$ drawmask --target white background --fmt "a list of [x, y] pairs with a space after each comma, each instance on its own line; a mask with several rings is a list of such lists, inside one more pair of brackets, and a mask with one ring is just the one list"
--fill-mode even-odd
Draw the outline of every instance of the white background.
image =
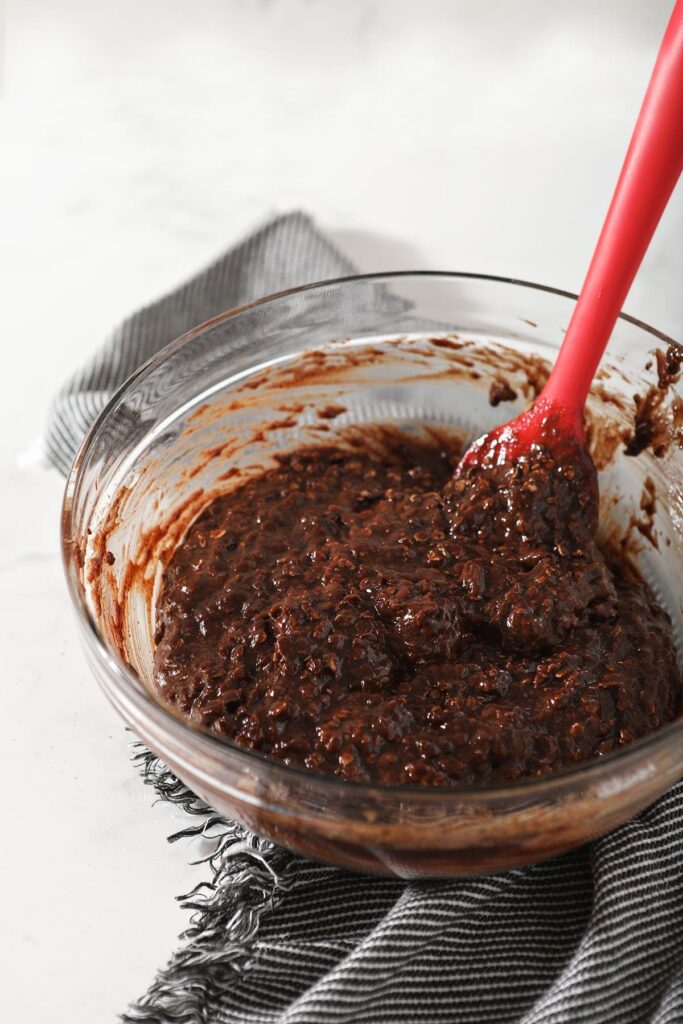
[[[78, 645], [58, 557], [59, 476], [42, 466], [38, 441], [51, 393], [121, 317], [180, 281], [269, 214], [297, 207], [308, 209], [362, 269], [431, 268], [499, 272], [577, 290], [604, 214], [671, 4], [670, 0], [345, 0], [14, 0], [5, 9], [1, 181], [2, 210], [0, 469], [0, 573], [2, 809], [0, 951], [3, 1018], [12, 1021], [112, 1022], [128, 1000], [142, 993], [185, 923], [172, 898], [195, 881], [188, 846], [167, 847], [163, 837], [180, 824], [165, 805], [155, 809], [128, 762], [127, 736], [89, 677]], [[627, 310], [680, 338], [683, 324], [683, 189], [678, 189], [627, 304]]]

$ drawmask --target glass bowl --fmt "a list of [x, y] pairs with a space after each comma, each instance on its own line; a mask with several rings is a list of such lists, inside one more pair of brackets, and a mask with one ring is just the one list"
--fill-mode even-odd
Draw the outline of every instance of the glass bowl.
[[[394, 787], [355, 783], [285, 766], [189, 726], [155, 698], [151, 672], [155, 605], [163, 568], [188, 525], [209, 500], [270, 463], [277, 452], [378, 421], [411, 431], [443, 431], [463, 441], [509, 418], [537, 392], [564, 334], [575, 296], [525, 282], [470, 274], [405, 273], [347, 278], [290, 290], [230, 311], [202, 325], [172, 343], [128, 379], [93, 425], [76, 459], [66, 487], [62, 527], [66, 573], [89, 661], [100, 686], [129, 727], [194, 791], [218, 811], [298, 853], [347, 868], [411, 878], [491, 872], [551, 857], [607, 832], [649, 804], [683, 774], [682, 720], [616, 753], [555, 776], [475, 789]], [[677, 445], [629, 458], [622, 442], [633, 426], [634, 398], [658, 384], [653, 349], [665, 349], [671, 339], [624, 315], [619, 321], [588, 405], [591, 444], [601, 474], [602, 533], [619, 539], [670, 612], [679, 649], [683, 632], [680, 599], [683, 509], [683, 455]], [[679, 399], [674, 388], [662, 393], [659, 415], [675, 428]], [[516, 399], [495, 404], [490, 386], [505, 379]], [[656, 517], [645, 498], [656, 491]]]

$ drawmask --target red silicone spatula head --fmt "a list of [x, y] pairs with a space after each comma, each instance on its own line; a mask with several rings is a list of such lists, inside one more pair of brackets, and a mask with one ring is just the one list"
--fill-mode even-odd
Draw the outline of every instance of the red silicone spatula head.
[[585, 448], [583, 409], [590, 385], [639, 265], [683, 167], [683, 0], [678, 0], [668, 24], [607, 216], [559, 355], [544, 390], [529, 410], [474, 442], [461, 461], [460, 471], [522, 459], [538, 444], [558, 458], [587, 465], [590, 461]]

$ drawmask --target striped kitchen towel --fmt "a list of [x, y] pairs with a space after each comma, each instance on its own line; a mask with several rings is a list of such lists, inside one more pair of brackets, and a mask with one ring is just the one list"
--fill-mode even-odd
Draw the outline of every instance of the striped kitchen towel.
[[[189, 824], [170, 841], [201, 835], [208, 846], [206, 881], [180, 899], [192, 916], [178, 948], [146, 992], [122, 1017], [123, 1021], [162, 1024], [570, 1024], [683, 1024], [683, 782], [634, 820], [589, 846], [551, 862], [494, 876], [438, 882], [407, 882], [358, 876], [300, 859], [214, 813], [180, 783], [154, 755], [139, 746], [134, 755], [144, 778], [162, 798], [183, 808]], [[57, 395], [50, 414], [46, 443], [53, 463], [65, 473], [89, 424], [128, 375], [166, 343], [202, 321], [230, 307], [286, 287], [352, 272], [352, 266], [319, 234], [306, 216], [296, 213], [271, 222], [182, 287], [128, 319]]]

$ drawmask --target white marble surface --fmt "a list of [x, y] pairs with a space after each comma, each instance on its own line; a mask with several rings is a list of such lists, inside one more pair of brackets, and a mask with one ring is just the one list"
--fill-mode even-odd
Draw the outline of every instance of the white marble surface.
[[[172, 897], [192, 884], [191, 849], [163, 841], [177, 825], [169, 808], [153, 804], [128, 763], [127, 736], [91, 680], [82, 658], [63, 582], [57, 540], [62, 480], [41, 466], [38, 441], [51, 392], [121, 316], [178, 281], [267, 214], [299, 206], [309, 209], [363, 269], [431, 267], [501, 272], [576, 289], [612, 188], [670, 1], [516, 0], [359, 0], [349, 3], [302, 0], [154, 0], [93, 4], [86, 0], [13, 0], [5, 10], [2, 127], [2, 350], [4, 382], [0, 416], [0, 589], [3, 713], [0, 717], [0, 765], [3, 781], [2, 903], [0, 968], [4, 1019], [26, 1023], [110, 1021], [150, 980], [185, 922]], [[683, 324], [683, 190], [678, 190], [628, 303], [629, 310], [680, 337]]]

